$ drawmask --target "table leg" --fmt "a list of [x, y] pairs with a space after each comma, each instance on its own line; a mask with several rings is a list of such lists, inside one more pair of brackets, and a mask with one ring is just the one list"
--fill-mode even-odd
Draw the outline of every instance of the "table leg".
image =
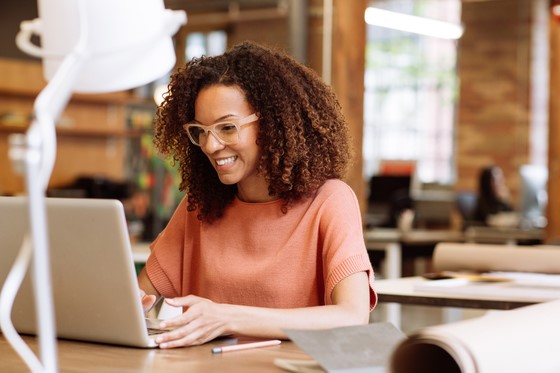
[[[389, 243], [385, 246], [385, 259], [383, 265], [383, 276], [387, 279], [395, 279], [401, 277], [402, 269], [401, 270], [402, 262], [402, 248], [399, 242], [395, 242]], [[387, 303], [385, 306], [385, 311], [384, 320], [391, 323], [396, 327], [400, 329], [401, 327], [401, 305], [397, 303]]]
[[383, 274], [384, 278], [391, 279], [400, 278], [402, 272], [401, 268], [402, 264], [402, 260], [401, 245], [397, 241], [392, 243], [388, 243], [384, 248], [385, 252], [385, 260], [383, 264]]

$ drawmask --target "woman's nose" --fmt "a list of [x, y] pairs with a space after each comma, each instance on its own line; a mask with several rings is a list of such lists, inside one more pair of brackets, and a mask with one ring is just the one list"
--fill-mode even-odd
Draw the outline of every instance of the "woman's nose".
[[204, 151], [206, 153], [210, 154], [224, 148], [224, 146], [218, 139], [214, 133], [210, 132], [209, 132], [207, 137], [205, 143], [201, 144]]

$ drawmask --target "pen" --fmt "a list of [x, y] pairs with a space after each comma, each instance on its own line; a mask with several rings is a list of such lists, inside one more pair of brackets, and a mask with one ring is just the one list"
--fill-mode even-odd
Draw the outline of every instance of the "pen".
[[279, 340], [271, 340], [267, 341], [249, 343], [233, 345], [221, 347], [217, 347], [212, 349], [212, 353], [220, 353], [234, 351], [250, 349], [264, 347], [277, 345], [282, 342]]

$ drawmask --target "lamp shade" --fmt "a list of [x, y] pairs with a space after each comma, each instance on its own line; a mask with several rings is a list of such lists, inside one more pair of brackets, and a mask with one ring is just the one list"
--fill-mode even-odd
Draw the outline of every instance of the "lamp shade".
[[[49, 81], [58, 69], [65, 56], [73, 50], [80, 40], [85, 40], [83, 51], [87, 56], [87, 60], [73, 88], [74, 92], [89, 93], [101, 93], [128, 89], [149, 83], [164, 75], [173, 68], [175, 61], [175, 53], [171, 37], [186, 20], [186, 12], [166, 10], [162, 0], [83, 0], [81, 11], [79, 0], [39, 0], [39, 18], [22, 23], [20, 34], [17, 41], [19, 48], [30, 54], [43, 59], [43, 70], [45, 79]], [[41, 37], [41, 48], [31, 43], [30, 38], [33, 33]]]

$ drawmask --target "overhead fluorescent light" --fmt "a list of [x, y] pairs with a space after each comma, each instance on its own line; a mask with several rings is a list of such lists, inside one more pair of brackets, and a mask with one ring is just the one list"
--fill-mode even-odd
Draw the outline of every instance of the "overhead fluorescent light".
[[463, 26], [447, 22], [395, 12], [372, 7], [368, 7], [365, 12], [365, 22], [370, 25], [388, 28], [417, 34], [446, 39], [459, 39], [462, 35], [464, 30]]

